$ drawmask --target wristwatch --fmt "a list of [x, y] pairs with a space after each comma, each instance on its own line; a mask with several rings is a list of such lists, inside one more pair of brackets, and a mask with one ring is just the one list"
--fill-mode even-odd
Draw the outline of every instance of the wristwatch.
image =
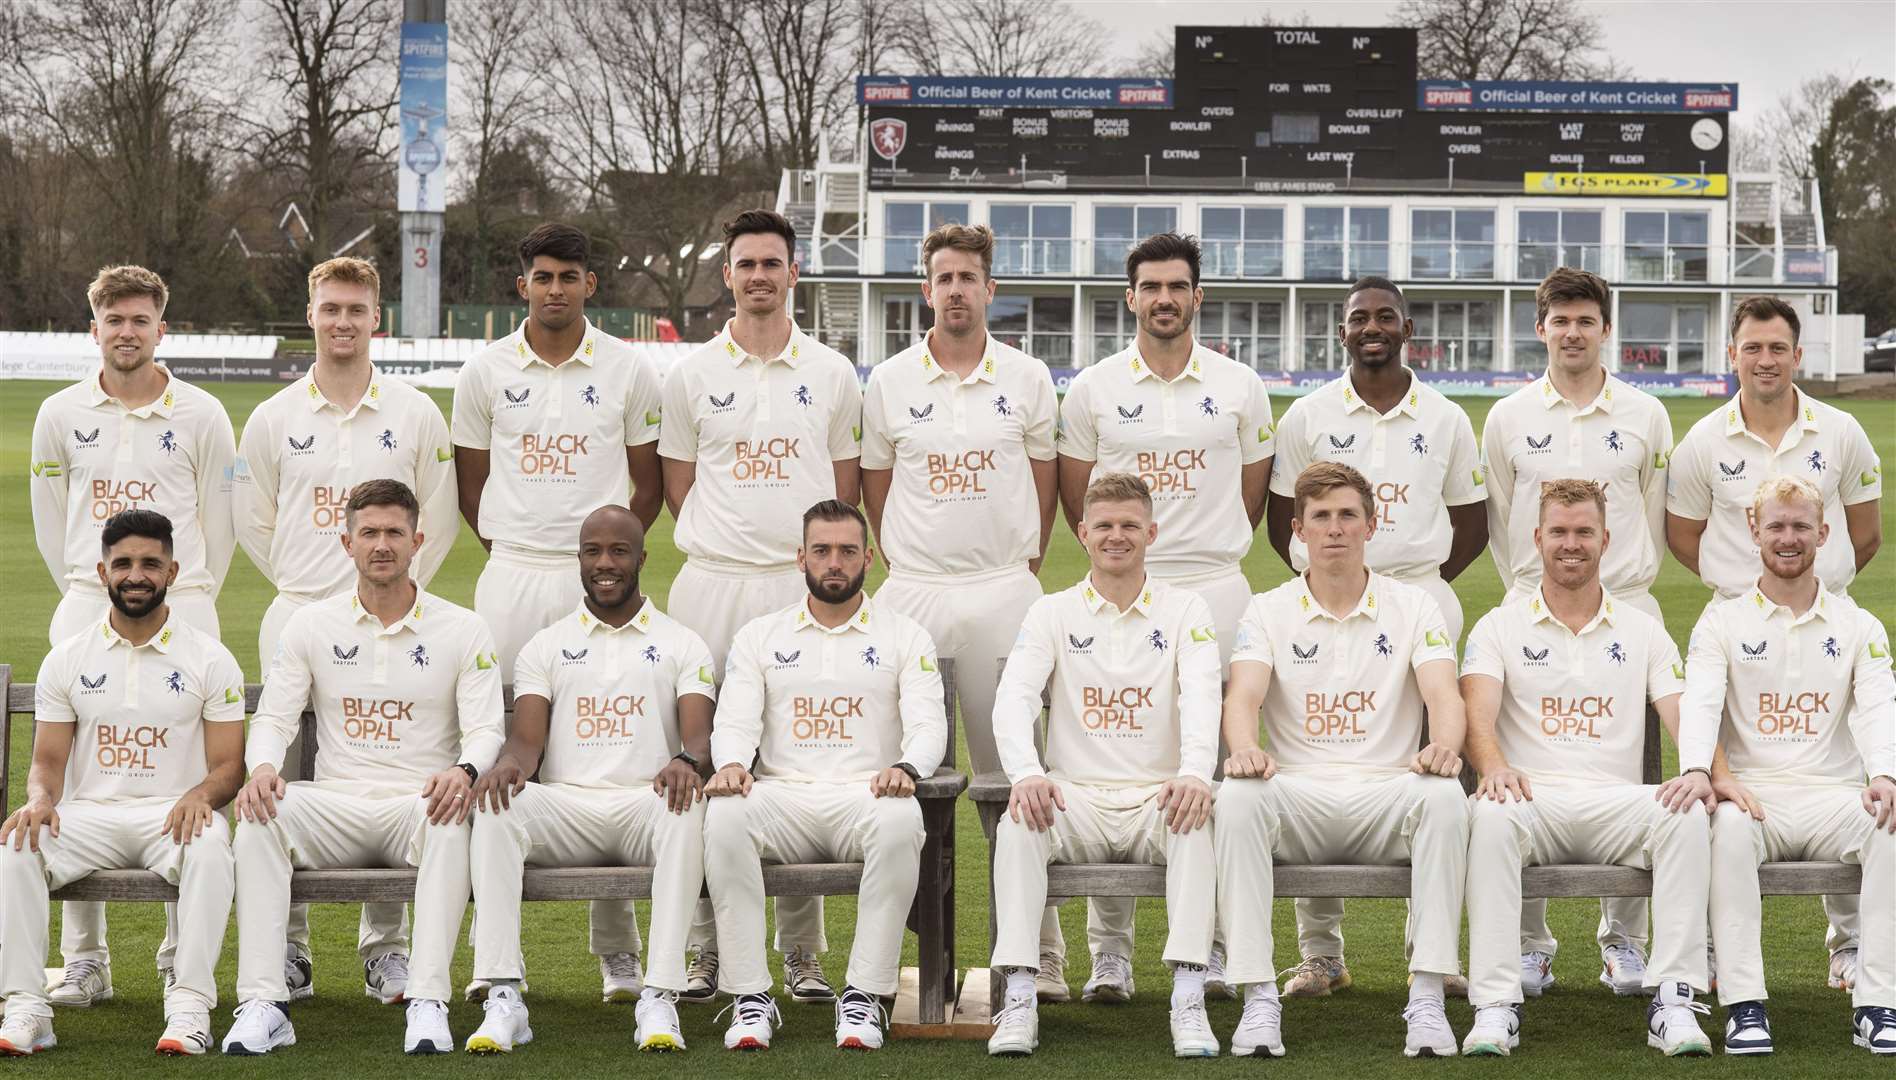
[[696, 756], [685, 750], [684, 749], [672, 756], [674, 760], [682, 761], [695, 771], [701, 769], [701, 761]]
[[458, 763], [456, 767], [465, 771], [469, 779], [470, 784], [476, 782], [479, 776], [479, 771], [473, 765], [464, 762]]
[[921, 778], [918, 770], [912, 764], [905, 762], [898, 762], [893, 767], [899, 769], [907, 774], [914, 782], [919, 783]]
[[1694, 767], [1682, 770], [1680, 774], [1681, 777], [1687, 774], [1696, 772], [1705, 775], [1709, 781], [1710, 777], [1710, 772], [1708, 768], [1702, 767]]

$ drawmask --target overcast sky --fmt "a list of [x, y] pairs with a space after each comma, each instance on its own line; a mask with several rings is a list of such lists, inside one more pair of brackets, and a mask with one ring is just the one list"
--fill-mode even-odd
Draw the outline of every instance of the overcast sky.
[[[1740, 83], [1739, 119], [1755, 123], [1779, 97], [1805, 80], [1832, 71], [1855, 77], [1876, 76], [1896, 81], [1896, 4], [1888, 0], [1582, 0], [1603, 22], [1607, 47], [1643, 81], [1668, 82], [1709, 81]], [[1176, 26], [1243, 23], [1267, 10], [1282, 21], [1305, 13], [1316, 26], [1387, 25], [1398, 4], [1364, 0], [1073, 0], [1075, 6], [1109, 27], [1114, 52], [1130, 58], [1153, 33]]]

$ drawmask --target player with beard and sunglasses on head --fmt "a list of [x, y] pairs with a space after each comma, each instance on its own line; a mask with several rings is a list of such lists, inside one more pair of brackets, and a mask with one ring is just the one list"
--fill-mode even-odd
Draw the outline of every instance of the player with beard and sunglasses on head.
[[829, 499], [807, 510], [798, 561], [808, 586], [804, 601], [746, 624], [732, 644], [710, 747], [717, 771], [705, 788], [705, 872], [722, 948], [719, 988], [735, 997], [724, 1041], [727, 1049], [765, 1049], [781, 1017], [769, 993], [771, 979], [765, 955], [763, 863], [840, 861], [863, 863], [847, 983], [836, 1001], [836, 1046], [870, 1051], [882, 1047], [886, 1017], [882, 1001], [896, 995], [904, 923], [916, 893], [924, 829], [915, 785], [937, 769], [945, 755], [947, 730], [935, 645], [918, 623], [872, 602], [861, 590], [872, 556], [865, 518], [852, 506]]
[[[235, 548], [230, 485], [236, 448], [231, 423], [223, 404], [209, 393], [172, 375], [153, 355], [164, 336], [168, 288], [158, 274], [131, 265], [102, 268], [87, 290], [92, 333], [103, 358], [99, 372], [48, 397], [40, 406], [33, 429], [29, 486], [35, 535], [40, 553], [62, 594], [48, 633], [54, 645], [106, 617], [109, 604], [95, 572], [100, 532], [105, 520], [126, 509], [151, 509], [171, 521], [180, 573], [167, 601], [176, 616], [216, 640], [221, 634], [215, 603]], [[60, 947], [66, 970], [50, 997], [55, 1005], [86, 1006], [113, 996], [104, 904], [73, 902], [63, 905]], [[160, 972], [170, 971], [174, 938], [172, 906], [167, 904], [167, 929], [156, 958]]]
[[55, 646], [42, 665], [36, 688], [33, 758], [25, 805], [0, 826], [0, 991], [7, 995], [0, 1054], [27, 1055], [56, 1044], [43, 974], [50, 891], [101, 869], [148, 869], [178, 887], [175, 974], [163, 991], [166, 1028], [156, 1050], [167, 1055], [202, 1055], [211, 1043], [209, 1014], [216, 1004], [215, 973], [233, 896], [233, 862], [228, 824], [218, 811], [242, 784], [243, 686], [237, 663], [219, 641], [174, 615], [166, 594], [177, 575], [170, 521], [153, 510], [128, 510], [105, 521], [96, 576], [108, 596], [108, 615]]

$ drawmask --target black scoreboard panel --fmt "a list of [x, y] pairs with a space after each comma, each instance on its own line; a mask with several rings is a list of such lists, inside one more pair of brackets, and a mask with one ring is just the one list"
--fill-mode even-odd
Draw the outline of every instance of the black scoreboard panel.
[[1155, 189], [1273, 192], [1525, 192], [1529, 173], [1723, 174], [1728, 166], [1724, 115], [1417, 111], [1415, 31], [1404, 28], [1179, 27], [1173, 109], [924, 108], [871, 106], [868, 117], [902, 121], [901, 151], [892, 159], [871, 156], [871, 187], [1061, 188], [1108, 191]]

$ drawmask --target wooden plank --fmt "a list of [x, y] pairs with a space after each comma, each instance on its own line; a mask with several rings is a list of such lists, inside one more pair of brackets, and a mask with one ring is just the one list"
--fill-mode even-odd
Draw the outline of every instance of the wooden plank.
[[993, 1022], [990, 995], [993, 974], [989, 968], [972, 968], [968, 972], [959, 992], [950, 1023], [954, 1038], [985, 1041], [993, 1034]]
[[918, 1039], [947, 1039], [953, 1037], [952, 1027], [944, 1018], [932, 1024], [921, 1019], [921, 975], [918, 967], [904, 966], [900, 972], [898, 991], [889, 1015], [889, 1034], [895, 1038]]

